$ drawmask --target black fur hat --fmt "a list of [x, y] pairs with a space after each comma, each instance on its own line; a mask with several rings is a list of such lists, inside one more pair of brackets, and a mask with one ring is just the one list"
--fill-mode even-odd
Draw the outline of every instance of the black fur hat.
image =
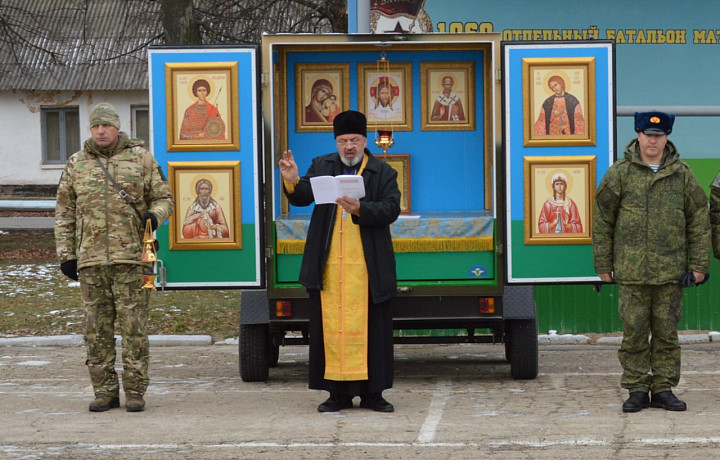
[[349, 110], [341, 113], [336, 116], [333, 121], [334, 135], [336, 138], [341, 135], [346, 134], [359, 134], [366, 137], [367, 135], [367, 120], [365, 115], [357, 111]]

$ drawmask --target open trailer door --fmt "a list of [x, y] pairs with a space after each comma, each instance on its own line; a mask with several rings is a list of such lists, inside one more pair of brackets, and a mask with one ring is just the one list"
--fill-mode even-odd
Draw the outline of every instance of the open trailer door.
[[502, 42], [504, 98], [504, 141], [506, 214], [507, 280], [508, 284], [587, 283], [599, 282], [593, 266], [591, 233], [594, 197], [597, 186], [616, 156], [614, 43], [610, 41], [574, 42]]
[[264, 288], [265, 282], [263, 250], [261, 178], [261, 134], [258, 67], [259, 51], [257, 46], [204, 47], [200, 48], [176, 47], [151, 47], [148, 54], [149, 70], [151, 149], [167, 176], [176, 203], [175, 210], [168, 223], [157, 229], [157, 238], [160, 244], [158, 256], [162, 261], [158, 282], [164, 288]]

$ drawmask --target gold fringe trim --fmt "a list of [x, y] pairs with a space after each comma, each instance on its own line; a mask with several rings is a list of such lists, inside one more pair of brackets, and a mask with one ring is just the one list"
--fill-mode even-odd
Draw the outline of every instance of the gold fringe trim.
[[277, 241], [276, 249], [278, 254], [303, 254], [305, 245], [305, 240], [292, 240], [282, 239]]
[[403, 238], [393, 239], [393, 247], [395, 251], [399, 253], [416, 252], [468, 252], [487, 251], [493, 249], [493, 236], [485, 237], [459, 238]]
[[[494, 241], [492, 236], [484, 237], [460, 238], [397, 238], [392, 240], [394, 251], [398, 253], [423, 252], [473, 252], [493, 250]], [[277, 254], [303, 254], [305, 244], [305, 240], [294, 240], [282, 239], [277, 241]]]

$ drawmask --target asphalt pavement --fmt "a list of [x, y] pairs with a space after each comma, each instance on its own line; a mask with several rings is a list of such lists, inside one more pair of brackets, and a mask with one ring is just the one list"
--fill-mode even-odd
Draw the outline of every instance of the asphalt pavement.
[[[122, 406], [100, 414], [86, 411], [93, 394], [84, 364], [85, 354], [82, 335], [23, 337], [0, 335], [0, 459], [39, 459], [48, 458], [91, 459], [106, 456], [119, 460], [140, 459], [336, 459], [340, 458], [405, 460], [446, 458], [453, 460], [484, 458], [515, 459], [675, 458], [692, 459], [717, 458], [720, 446], [716, 427], [720, 424], [720, 370], [718, 363], [720, 332], [680, 333], [683, 346], [682, 378], [675, 393], [689, 404], [687, 413], [648, 408], [636, 414], [622, 414], [621, 405], [628, 394], [618, 386], [621, 370], [616, 355], [621, 336], [592, 336], [551, 333], [540, 335], [539, 376], [532, 380], [512, 380], [502, 345], [459, 344], [449, 345], [395, 345], [395, 385], [383, 395], [396, 406], [393, 414], [380, 414], [357, 407], [336, 413], [320, 414], [315, 408], [328, 394], [307, 389], [307, 346], [281, 347], [279, 361], [266, 382], [243, 382], [238, 375], [238, 339], [215, 343], [206, 335], [151, 335], [151, 383], [146, 395], [147, 409], [141, 413], [127, 413]], [[52, 218], [0, 218], [0, 229], [52, 228]]]
[[[0, 420], [0, 458], [91, 458], [104, 454], [120, 459], [153, 458], [274, 458], [320, 459], [324, 458], [397, 459], [424, 458], [477, 459], [479, 451], [502, 458], [715, 458], [720, 441], [713, 428], [720, 420], [720, 399], [717, 394], [716, 353], [720, 332], [680, 334], [681, 344], [694, 351], [683, 353], [683, 367], [691, 386], [682, 392], [690, 407], [689, 413], [668, 413], [654, 408], [635, 415], [622, 414], [619, 408], [625, 395], [618, 385], [620, 371], [615, 354], [622, 338], [616, 335], [595, 337], [551, 332], [539, 336], [541, 374], [533, 381], [511, 381], [507, 374], [509, 367], [496, 357], [485, 363], [487, 355], [503, 355], [502, 347], [470, 345], [396, 346], [397, 386], [385, 394], [399, 409], [391, 415], [354, 410], [338, 414], [317, 414], [313, 409], [324, 396], [305, 388], [306, 347], [281, 347], [281, 360], [266, 383], [243, 383], [237, 374], [237, 338], [215, 343], [206, 335], [150, 335], [153, 374], [147, 412], [131, 420], [123, 411], [93, 415], [84, 411], [91, 393], [83, 366], [83, 337], [79, 335], [19, 337], [0, 335]], [[0, 217], [0, 229], [49, 229], [54, 225], [51, 217]], [[183, 377], [165, 375], [174, 368], [196, 369]], [[63, 368], [54, 372], [60, 356]], [[693, 362], [703, 356], [705, 365]], [[474, 377], [467, 366], [480, 373]]]
[[84, 459], [111, 458], [115, 460], [172, 459], [230, 460], [325, 459], [393, 460], [438, 459], [462, 460], [483, 458], [512, 459], [716, 459], [720, 450], [720, 408], [718, 343], [683, 344], [682, 380], [674, 392], [689, 405], [685, 413], [651, 408], [625, 415], [620, 408], [627, 394], [619, 385], [621, 371], [615, 345], [540, 345], [540, 374], [534, 380], [512, 380], [502, 344], [399, 345], [395, 346], [395, 383], [382, 395], [396, 407], [394, 413], [380, 413], [356, 407], [335, 413], [318, 413], [316, 409], [328, 393], [307, 389], [307, 346], [281, 346], [278, 365], [272, 368], [267, 382], [243, 382], [238, 373], [238, 350], [234, 344], [172, 347], [150, 346], [150, 380], [144, 413], [127, 413], [121, 393], [121, 408], [94, 414], [87, 409], [92, 396], [83, 347], [14, 346], [0, 349], [0, 459]]

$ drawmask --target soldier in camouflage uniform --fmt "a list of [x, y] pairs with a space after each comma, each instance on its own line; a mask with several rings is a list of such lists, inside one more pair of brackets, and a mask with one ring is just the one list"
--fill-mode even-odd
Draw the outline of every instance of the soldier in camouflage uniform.
[[718, 174], [712, 183], [710, 189], [710, 219], [712, 238], [712, 244], [714, 255], [717, 259], [720, 259], [720, 172]]
[[[83, 302], [86, 309], [86, 325], [87, 363], [95, 396], [89, 407], [92, 412], [104, 411], [119, 406], [119, 383], [115, 368], [116, 353], [114, 335], [116, 318], [122, 336], [123, 386], [126, 396], [126, 410], [132, 412], [143, 411], [145, 404], [143, 397], [148, 384], [148, 364], [149, 346], [146, 330], [149, 290], [141, 290], [144, 265], [141, 261], [146, 220], [150, 219], [153, 230], [170, 216], [174, 207], [174, 202], [164, 175], [155, 159], [143, 146], [143, 141], [130, 139], [127, 133], [119, 131], [120, 122], [116, 109], [109, 104], [101, 103], [89, 115], [91, 138], [84, 143], [84, 149], [69, 157], [58, 186], [55, 220], [55, 239], [62, 272], [71, 279], [80, 281]], [[99, 164], [98, 158], [132, 202], [125, 201]]]
[[710, 262], [710, 231], [706, 195], [689, 167], [681, 160], [674, 144], [666, 139], [673, 126], [674, 116], [659, 112], [635, 113], [635, 129], [639, 136], [626, 146], [625, 157], [610, 167], [598, 187], [593, 218], [593, 238], [594, 266], [602, 282], [618, 282], [619, 313], [623, 323], [623, 339], [618, 355], [623, 371], [620, 385], [631, 393], [623, 405], [623, 412], [636, 412], [650, 406], [675, 411], [686, 411], [686, 404], [672, 393], [680, 378], [681, 352], [676, 329], [682, 314], [682, 290], [680, 279], [692, 272], [698, 285], [704, 281]]

